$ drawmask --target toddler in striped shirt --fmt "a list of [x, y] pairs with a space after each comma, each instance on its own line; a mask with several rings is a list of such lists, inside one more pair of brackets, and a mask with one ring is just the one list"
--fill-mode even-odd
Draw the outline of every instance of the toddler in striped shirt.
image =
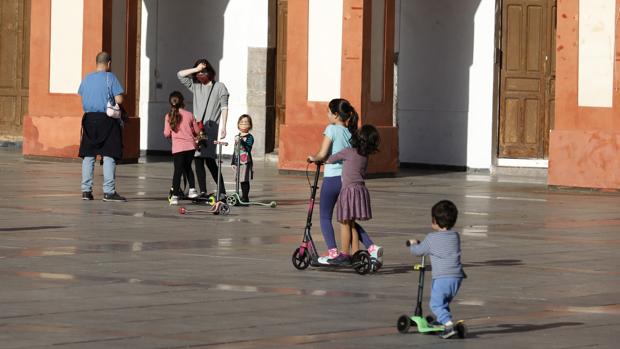
[[443, 200], [432, 206], [432, 227], [434, 231], [428, 234], [423, 241], [409, 240], [411, 253], [418, 256], [427, 255], [431, 257], [432, 275], [432, 285], [430, 303], [431, 310], [435, 315], [438, 322], [445, 326], [445, 330], [440, 336], [445, 339], [449, 338], [457, 334], [453, 323], [449, 305], [456, 295], [460, 287], [462, 279], [466, 277], [460, 261], [461, 253], [459, 233], [452, 229], [456, 222], [458, 214], [455, 204], [447, 200]]

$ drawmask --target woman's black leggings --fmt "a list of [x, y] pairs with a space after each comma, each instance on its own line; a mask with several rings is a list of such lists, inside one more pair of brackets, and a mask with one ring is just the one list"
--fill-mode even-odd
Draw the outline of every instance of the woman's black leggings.
[[195, 182], [194, 177], [191, 166], [194, 156], [195, 150], [191, 150], [173, 154], [174, 171], [172, 185], [173, 191], [173, 195], [181, 196], [181, 187], [180, 189], [181, 179], [182, 175], [185, 174], [190, 188], [195, 188]]
[[[201, 192], [207, 192], [206, 185], [206, 178], [205, 163], [212, 176], [213, 180], [217, 183], [217, 179], [218, 167], [215, 158], [205, 158], [195, 157], [195, 166], [198, 184]], [[226, 194], [223, 177], [220, 174], [220, 194]]]

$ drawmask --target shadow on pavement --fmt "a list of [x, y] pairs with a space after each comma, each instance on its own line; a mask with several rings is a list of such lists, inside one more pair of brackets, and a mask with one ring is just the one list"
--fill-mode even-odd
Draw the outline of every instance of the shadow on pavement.
[[556, 322], [558, 323], [539, 324], [541, 325], [529, 324], [499, 324], [493, 328], [479, 331], [469, 331], [467, 338], [474, 338], [481, 337], [485, 335], [496, 334], [521, 333], [526, 332], [538, 331], [562, 327], [584, 325], [580, 322]]

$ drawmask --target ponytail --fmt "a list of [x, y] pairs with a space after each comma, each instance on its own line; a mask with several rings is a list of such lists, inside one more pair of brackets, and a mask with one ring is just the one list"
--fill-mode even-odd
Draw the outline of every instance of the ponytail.
[[338, 115], [339, 119], [344, 122], [352, 136], [357, 132], [359, 119], [359, 116], [354, 107], [345, 99], [332, 99], [329, 104], [330, 113]]
[[169, 114], [169, 124], [171, 129], [176, 132], [179, 124], [181, 120], [181, 115], [179, 110], [184, 107], [184, 99], [182, 94], [177, 91], [173, 91], [169, 97], [170, 109]]

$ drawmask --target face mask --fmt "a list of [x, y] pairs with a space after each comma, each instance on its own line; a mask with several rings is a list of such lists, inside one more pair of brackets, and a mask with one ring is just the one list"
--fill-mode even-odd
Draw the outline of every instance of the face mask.
[[206, 75], [204, 75], [200, 74], [202, 75], [197, 75], [196, 78], [200, 83], [204, 84], [208, 84], [210, 81], [209, 77]]

